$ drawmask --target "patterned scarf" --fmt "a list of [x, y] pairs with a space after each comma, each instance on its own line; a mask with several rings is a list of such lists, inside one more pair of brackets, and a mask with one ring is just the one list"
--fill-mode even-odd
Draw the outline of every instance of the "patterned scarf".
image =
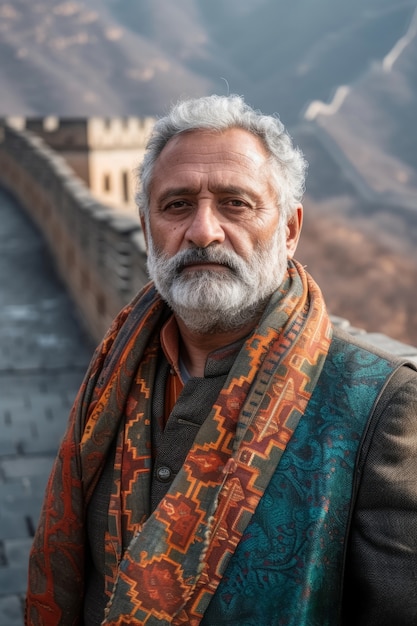
[[254, 511], [307, 405], [321, 371], [331, 341], [331, 327], [318, 286], [297, 262], [290, 262], [286, 279], [269, 303], [261, 321], [238, 355], [227, 380], [207, 418], [200, 429], [181, 469], [168, 492], [153, 513], [149, 515], [151, 471], [151, 395], [158, 363], [159, 333], [168, 311], [152, 285], [148, 285], [129, 306], [120, 313], [94, 356], [73, 408], [68, 429], [59, 451], [49, 483], [40, 522], [31, 553], [29, 588], [27, 598], [27, 624], [78, 624], [81, 620], [83, 587], [85, 510], [112, 446], [117, 442], [105, 548], [107, 608], [103, 625], [131, 624], [153, 626], [165, 624], [197, 626]]

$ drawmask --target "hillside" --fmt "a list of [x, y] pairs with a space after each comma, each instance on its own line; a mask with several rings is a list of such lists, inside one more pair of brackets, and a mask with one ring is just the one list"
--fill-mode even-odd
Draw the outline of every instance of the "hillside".
[[306, 195], [304, 200], [305, 216], [303, 231], [296, 257], [304, 264], [319, 283], [324, 293], [330, 313], [349, 319], [353, 325], [371, 332], [381, 332], [406, 343], [417, 345], [417, 310], [415, 304], [415, 291], [417, 283], [417, 198], [412, 211], [398, 196], [396, 204], [391, 204], [373, 196], [370, 190], [362, 185], [356, 186], [356, 178], [352, 178], [348, 169], [337, 162], [323, 146], [321, 134], [315, 134], [311, 126], [298, 129], [296, 139], [303, 147], [310, 164]]
[[382, 62], [372, 64], [360, 79], [346, 89], [344, 96], [336, 106], [322, 106], [313, 122], [305, 127], [299, 127], [297, 139], [304, 148], [311, 165], [306, 199], [307, 215], [304, 244], [304, 256], [321, 282], [331, 309], [338, 314], [369, 330], [376, 329], [409, 343], [417, 344], [417, 314], [415, 306], [415, 290], [417, 283], [417, 172], [416, 167], [417, 123], [417, 14], [408, 29]]
[[411, 345], [417, 345], [417, 310], [415, 304], [415, 293], [417, 281], [417, 266], [415, 252], [401, 247], [408, 238], [395, 237], [381, 236], [370, 219], [353, 220], [343, 214], [354, 208], [351, 198], [343, 197], [331, 198], [328, 203], [318, 205], [307, 196], [305, 203], [305, 222], [297, 256], [321, 286], [330, 313], [348, 319], [352, 325], [370, 332], [380, 332]]

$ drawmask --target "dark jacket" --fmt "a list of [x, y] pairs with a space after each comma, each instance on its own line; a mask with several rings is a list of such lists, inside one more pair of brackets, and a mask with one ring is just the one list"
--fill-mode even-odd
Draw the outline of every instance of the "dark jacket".
[[306, 413], [300, 422], [250, 523], [201, 622], [202, 626], [338, 626], [410, 626], [417, 623], [417, 374], [413, 368], [336, 329], [327, 359]]

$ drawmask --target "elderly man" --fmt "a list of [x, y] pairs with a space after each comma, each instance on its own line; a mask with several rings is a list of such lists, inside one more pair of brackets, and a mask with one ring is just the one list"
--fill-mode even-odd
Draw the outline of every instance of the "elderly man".
[[408, 626], [417, 623], [417, 375], [413, 368], [377, 351], [332, 327], [318, 286], [293, 257], [301, 230], [305, 163], [278, 119], [255, 112], [237, 96], [213, 96], [179, 103], [155, 125], [140, 172], [139, 208], [148, 248], [148, 268], [152, 281], [118, 316], [95, 355], [78, 396], [50, 480], [30, 559], [27, 625], [135, 625], [334, 626]]

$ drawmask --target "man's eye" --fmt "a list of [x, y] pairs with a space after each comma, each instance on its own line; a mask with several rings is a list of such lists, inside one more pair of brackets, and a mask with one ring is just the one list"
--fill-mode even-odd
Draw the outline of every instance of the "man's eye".
[[186, 207], [190, 204], [183, 200], [177, 200], [167, 204], [164, 208], [164, 210], [170, 210], [181, 209]]
[[245, 206], [245, 204], [242, 200], [238, 199], [227, 199], [226, 201], [225, 199], [225, 204], [232, 206], [238, 207]]

